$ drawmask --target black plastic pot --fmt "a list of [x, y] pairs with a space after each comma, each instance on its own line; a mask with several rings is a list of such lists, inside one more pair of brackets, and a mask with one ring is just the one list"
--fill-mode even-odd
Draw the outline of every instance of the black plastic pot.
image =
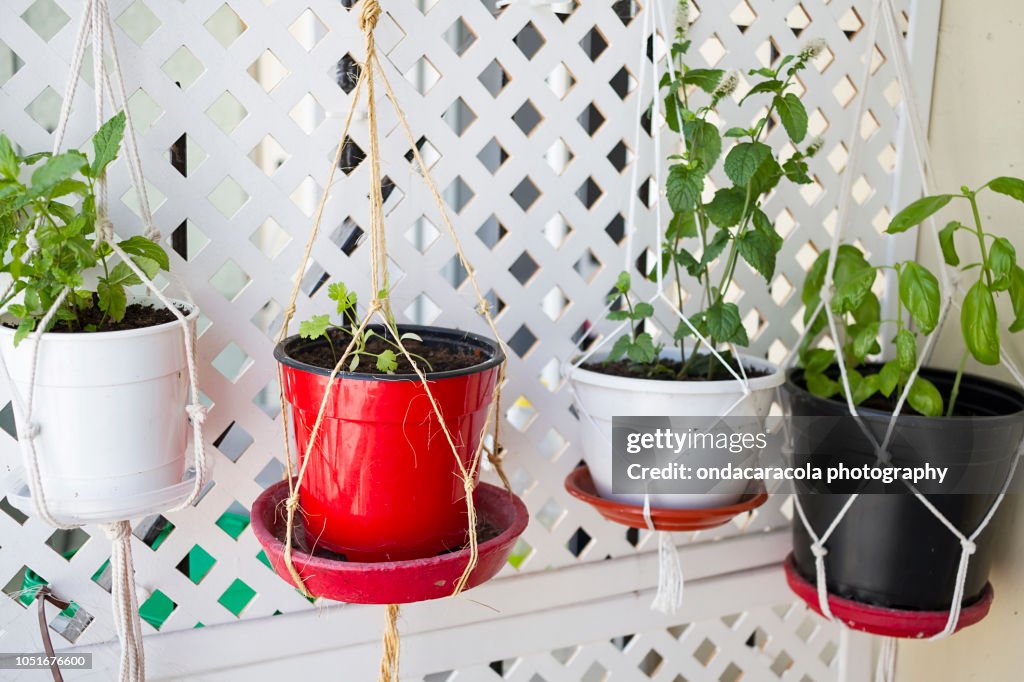
[[[869, 494], [857, 499], [826, 543], [825, 563], [828, 592], [845, 598], [891, 608], [914, 610], [946, 610], [950, 609], [961, 552], [960, 541], [911, 494]], [[974, 477], [1002, 483], [1008, 474], [1024, 432], [1024, 395], [1013, 386], [967, 374], [962, 379], [956, 412], [968, 416], [936, 417], [900, 415], [889, 451], [894, 462], [902, 466], [951, 466], [949, 477], [969, 470]], [[802, 430], [794, 432], [797, 467], [821, 458], [854, 466], [863, 465], [872, 446], [852, 420], [822, 420], [819, 428], [814, 420], [801, 420]], [[943, 494], [941, 485], [933, 484], [921, 490], [943, 515], [966, 536], [978, 527], [997, 496], [998, 484], [991, 487], [992, 492], [965, 494]], [[806, 390], [802, 370], [790, 370], [784, 392], [790, 414], [801, 417], [850, 415], [846, 402], [816, 397]], [[998, 526], [998, 518], [977, 538], [977, 551], [971, 559], [966, 580], [963, 605], [977, 601], [987, 583]], [[807, 485], [797, 485], [799, 499], [812, 528], [820, 538], [850, 496], [843, 494], [813, 493]], [[794, 556], [798, 572], [810, 582], [816, 579], [810, 536], [798, 518], [793, 523]], [[955, 376], [950, 372], [925, 368], [921, 371], [948, 400]], [[874, 434], [884, 433], [892, 413], [860, 408], [859, 412]]]

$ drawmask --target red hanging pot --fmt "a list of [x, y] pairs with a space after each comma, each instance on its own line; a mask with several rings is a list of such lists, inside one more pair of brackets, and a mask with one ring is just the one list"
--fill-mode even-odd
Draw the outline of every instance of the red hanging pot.
[[[341, 372], [335, 379], [300, 492], [300, 503], [308, 535], [320, 547], [345, 556], [350, 561], [392, 561], [419, 558], [462, 547], [466, 540], [467, 518], [464, 487], [458, 464], [421, 381], [414, 375], [356, 374]], [[416, 333], [428, 347], [441, 346], [479, 356], [480, 362], [466, 369], [430, 373], [426, 375], [464, 467], [468, 468], [478, 445], [504, 355], [497, 343], [476, 334], [444, 328], [404, 325], [398, 331]], [[328, 384], [330, 371], [295, 360], [294, 353], [302, 347], [327, 341], [321, 339], [311, 342], [292, 335], [275, 347], [275, 357], [281, 365], [284, 394], [289, 405], [300, 462], [307, 450], [310, 435]]]

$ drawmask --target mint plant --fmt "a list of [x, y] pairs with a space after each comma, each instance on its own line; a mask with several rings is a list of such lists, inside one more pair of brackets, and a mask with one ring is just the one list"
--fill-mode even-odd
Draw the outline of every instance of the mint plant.
[[[831, 304], [842, 339], [831, 339], [844, 355], [854, 404], [860, 404], [878, 394], [888, 399], [900, 395], [917, 363], [919, 340], [937, 330], [941, 306], [939, 282], [933, 273], [913, 260], [889, 266], [872, 266], [858, 247], [842, 244], [837, 253]], [[985, 231], [977, 199], [986, 189], [1024, 202], [1024, 180], [1001, 176], [973, 190], [965, 186], [957, 193], [925, 197], [912, 203], [892, 218], [886, 232], [894, 235], [916, 227], [956, 199], [968, 202], [974, 223], [970, 226], [952, 219], [938, 233], [944, 262], [966, 276], [976, 276], [960, 303], [964, 349], [948, 403], [929, 380], [918, 375], [909, 389], [907, 401], [914, 410], [925, 416], [952, 416], [967, 361], [970, 357], [987, 366], [999, 364], [1001, 327], [1005, 326], [1009, 334], [1024, 330], [1024, 271], [1018, 263], [1015, 249], [1008, 240]], [[808, 273], [802, 293], [809, 333], [800, 354], [808, 391], [825, 398], [846, 394], [841, 383], [827, 374], [836, 361], [836, 350], [815, 347], [828, 328], [824, 310], [813, 320], [809, 319], [818, 307], [824, 287], [829, 251], [822, 252]], [[879, 300], [871, 289], [882, 270], [894, 270], [898, 281], [898, 309], [895, 319], [881, 319]], [[896, 357], [883, 364], [877, 372], [864, 367], [868, 358], [881, 352], [880, 338], [884, 332], [896, 346]], [[962, 264], [957, 246], [959, 238], [977, 242], [981, 259]], [[1013, 315], [1012, 321], [1000, 320], [997, 298], [1008, 296]]]
[[[748, 75], [756, 81], [740, 101], [764, 99], [761, 116], [751, 127], [718, 126], [720, 103], [733, 95], [739, 83], [739, 75], [719, 69], [690, 68], [684, 60], [692, 44], [686, 37], [689, 4], [682, 0], [676, 35], [671, 49], [674, 71], [665, 74], [660, 81], [667, 125], [685, 138], [685, 151], [672, 157], [665, 190], [672, 213], [660, 251], [660, 261], [648, 278], [673, 277], [681, 316], [684, 297], [683, 271], [698, 281], [700, 309], [687, 319], [716, 350], [728, 344], [749, 345], [738, 306], [726, 299], [741, 259], [770, 283], [783, 240], [761, 206], [783, 179], [800, 184], [811, 184], [807, 161], [821, 148], [821, 141], [813, 140], [800, 149], [808, 130], [808, 113], [794, 90], [798, 76], [825, 46], [821, 41], [812, 42], [799, 53], [783, 57], [776, 66], [753, 69]], [[638, 323], [654, 313], [646, 303], [630, 305], [628, 273], [623, 273], [610, 297], [622, 297], [628, 309], [612, 310], [608, 319], [632, 321], [629, 333], [616, 341], [608, 361], [613, 363], [625, 356], [644, 376], [680, 379], [698, 376], [729, 376], [717, 361], [709, 363], [698, 342], [687, 355], [684, 345], [693, 331], [681, 320], [672, 337], [683, 361], [677, 365], [660, 359], [662, 349]], [[763, 140], [778, 119], [795, 149], [785, 160]], [[708, 201], [705, 196], [710, 174], [720, 163], [731, 185], [718, 189]], [[723, 158], [723, 145], [731, 144]]]
[[[44, 152], [19, 157], [7, 135], [0, 134], [0, 252], [5, 255], [0, 271], [10, 276], [14, 286], [0, 302], [0, 307], [18, 320], [15, 345], [36, 328], [66, 286], [72, 290], [57, 310], [47, 331], [87, 332], [102, 331], [109, 323], [123, 320], [127, 307], [127, 287], [142, 283], [125, 262], [113, 262], [110, 245], [96, 237], [97, 217], [96, 182], [117, 157], [126, 124], [123, 111], [104, 124], [92, 138], [93, 154], [91, 160], [77, 149], [54, 155]], [[149, 278], [170, 267], [168, 256], [162, 247], [141, 235], [117, 242]], [[103, 313], [98, 323], [81, 324], [80, 313], [95, 306]], [[84, 283], [95, 274], [95, 289]]]
[[[386, 334], [380, 334], [368, 327], [359, 332], [360, 318], [357, 311], [357, 294], [341, 282], [328, 285], [328, 297], [336, 303], [336, 314], [340, 316], [339, 324], [332, 323], [329, 314], [316, 315], [301, 323], [299, 330], [300, 337], [307, 340], [326, 339], [336, 365], [341, 356], [338, 351], [344, 352], [344, 348], [336, 348], [331, 332], [335, 330], [355, 340], [348, 367], [348, 372], [356, 372], [363, 358], [373, 358], [376, 370], [392, 375], [398, 370], [398, 358], [402, 351], [398, 341], [412, 340], [423, 343], [421, 336], [411, 332], [399, 334], [394, 320], [389, 318], [385, 326]], [[376, 353], [368, 349], [368, 342], [378, 338], [385, 347]], [[409, 351], [409, 355], [426, 366], [430, 371], [430, 363], [422, 356]], [[381, 298], [386, 298], [386, 292], [381, 292]]]

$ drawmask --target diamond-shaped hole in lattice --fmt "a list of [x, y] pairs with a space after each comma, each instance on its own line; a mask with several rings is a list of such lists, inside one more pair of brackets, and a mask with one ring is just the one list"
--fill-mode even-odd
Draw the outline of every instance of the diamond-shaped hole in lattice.
[[24, 61], [7, 44], [0, 40], [0, 86], [5, 85], [9, 79], [13, 77], [24, 65]]
[[2, 588], [4, 593], [18, 604], [24, 607], [30, 606], [35, 599], [36, 594], [41, 587], [49, 584], [47, 580], [26, 565], [22, 565]]
[[491, 174], [495, 174], [508, 159], [509, 155], [496, 138], [492, 138], [480, 151], [477, 155], [477, 158], [481, 163]]
[[608, 41], [598, 27], [594, 26], [587, 32], [579, 42], [579, 46], [583, 51], [592, 61], [596, 61], [604, 52], [608, 46]]
[[453, 180], [443, 192], [443, 196], [447, 204], [457, 213], [461, 213], [474, 197], [475, 193], [462, 177], [460, 174]]
[[249, 151], [248, 157], [251, 162], [268, 176], [274, 175], [277, 171], [291, 156], [287, 151], [277, 140], [274, 136], [269, 133]]
[[557, 321], [568, 309], [570, 305], [570, 301], [561, 288], [555, 286], [545, 295], [541, 302], [542, 309], [547, 317], [553, 321]]
[[235, 216], [248, 201], [250, 197], [243, 187], [231, 176], [227, 176], [207, 197], [210, 202], [224, 217], [229, 219]]
[[157, 102], [142, 89], [138, 88], [133, 94], [129, 96], [129, 102], [128, 107], [131, 114], [136, 131], [139, 135], [144, 133], [163, 115], [163, 110]]
[[513, 276], [522, 286], [526, 286], [527, 284], [539, 270], [540, 267], [534, 258], [530, 255], [528, 251], [523, 251], [520, 255], [509, 267], [509, 271]]
[[280, 413], [281, 408], [277, 380], [273, 379], [253, 397], [251, 402], [255, 405], [265, 414], [271, 419], [276, 419]]
[[440, 235], [440, 232], [432, 222], [424, 216], [420, 216], [405, 233], [405, 237], [411, 245], [421, 253], [425, 253], [436, 242]]
[[566, 438], [555, 428], [549, 428], [542, 439], [537, 445], [537, 452], [546, 460], [553, 462], [559, 458], [565, 451], [569, 444]]
[[844, 75], [832, 89], [832, 94], [841, 107], [846, 108], [853, 100], [858, 92], [853, 82], [849, 77]]
[[19, 525], [23, 525], [28, 518], [28, 516], [13, 506], [10, 502], [7, 497], [3, 497], [0, 501], [0, 510], [12, 519]]
[[255, 60], [248, 67], [247, 72], [266, 92], [270, 92], [276, 87], [291, 73], [271, 50], [267, 49]]
[[524, 324], [508, 339], [508, 345], [520, 358], [524, 358], [533, 348], [536, 344], [538, 339], [534, 333]]
[[609, 85], [619, 98], [625, 100], [627, 96], [635, 90], [637, 83], [631, 72], [626, 67], [622, 67], [609, 81]]
[[514, 43], [528, 60], [532, 59], [545, 44], [546, 40], [537, 28], [532, 21], [528, 21], [513, 39]]
[[601, 262], [592, 251], [588, 248], [574, 264], [573, 267], [577, 274], [588, 283], [592, 282], [603, 266]]
[[532, 180], [527, 176], [514, 188], [510, 195], [519, 207], [525, 212], [530, 210], [542, 194], [540, 190]]
[[229, 425], [212, 444], [229, 459], [233, 462], [237, 462], [239, 458], [243, 455], [254, 442], [253, 437], [240, 425], [233, 420]]
[[609, 678], [608, 670], [595, 660], [588, 668], [581, 678], [581, 682], [608, 682]]
[[136, 44], [141, 45], [160, 27], [161, 22], [146, 5], [143, 0], [134, 0], [118, 17], [116, 22], [121, 28]]
[[317, 98], [311, 93], [306, 93], [292, 109], [289, 113], [290, 118], [294, 121], [303, 132], [309, 135], [316, 131], [326, 118], [326, 111]]
[[511, 405], [506, 412], [506, 418], [509, 424], [521, 432], [525, 431], [537, 416], [537, 410], [524, 395], [520, 395]]
[[851, 7], [846, 13], [842, 15], [837, 23], [838, 27], [841, 29], [848, 39], [852, 41], [857, 34], [863, 28], [864, 23], [856, 9]]
[[75, 644], [80, 637], [94, 620], [93, 615], [73, 600], [69, 605], [49, 621], [49, 627], [70, 643]]
[[640, 671], [647, 677], [652, 678], [656, 676], [660, 669], [664, 659], [655, 649], [650, 649], [637, 665]]
[[207, 31], [225, 48], [231, 47], [229, 46], [248, 29], [246, 25], [228, 3], [224, 3], [208, 18], [204, 25]]
[[214, 524], [234, 540], [237, 540], [248, 527], [250, 522], [250, 513], [248, 509], [237, 501], [233, 501], [215, 522]]
[[352, 254], [364, 240], [365, 234], [364, 230], [359, 226], [351, 216], [347, 216], [331, 234], [330, 239], [347, 256], [351, 256]]
[[556, 174], [561, 175], [568, 167], [570, 163], [574, 160], [575, 156], [572, 150], [563, 138], [557, 138], [548, 149], [545, 155], [545, 159], [550, 167]]
[[316, 210], [323, 193], [323, 189], [315, 179], [311, 176], [307, 175], [295, 188], [290, 196], [291, 201], [302, 213], [308, 217], [312, 217]]
[[548, 498], [546, 502], [534, 513], [534, 519], [550, 532], [556, 527], [567, 514], [567, 510], [552, 498]]
[[286, 468], [284, 464], [275, 457], [272, 457], [260, 472], [254, 478], [255, 483], [264, 489], [282, 480]]
[[175, 83], [183, 90], [188, 89], [205, 71], [204, 65], [186, 46], [182, 45], [163, 63], [161, 70]]
[[615, 14], [625, 26], [629, 26], [637, 15], [641, 9], [641, 5], [634, 0], [616, 0], [613, 4], [612, 8]]
[[440, 273], [444, 280], [446, 281], [456, 290], [464, 283], [468, 276], [468, 273], [462, 263], [457, 253], [451, 257], [441, 269]]
[[546, 223], [544, 229], [544, 237], [553, 248], [557, 249], [564, 245], [573, 231], [571, 226], [565, 218], [560, 212], [556, 212]]
[[718, 653], [718, 649], [712, 641], [705, 637], [693, 653], [693, 658], [705, 667], [709, 666], [712, 660]]
[[633, 160], [633, 155], [631, 150], [624, 140], [620, 140], [612, 149], [608, 154], [606, 158], [619, 173], [623, 172]]
[[328, 29], [318, 15], [311, 9], [307, 7], [289, 27], [289, 31], [292, 36], [307, 52], [312, 51], [317, 44], [327, 35]]
[[594, 103], [590, 102], [577, 118], [578, 123], [589, 136], [593, 137], [605, 122], [606, 118]]
[[516, 569], [520, 569], [536, 551], [524, 538], [520, 537], [515, 544], [507, 562]]
[[615, 215], [605, 228], [605, 232], [612, 241], [617, 244], [621, 244], [625, 236], [625, 218], [624, 218], [621, 213]]
[[442, 116], [442, 117], [453, 132], [460, 136], [476, 121], [477, 116], [461, 97], [457, 97], [454, 101]]
[[442, 35], [443, 39], [448, 45], [457, 55], [461, 56], [476, 42], [477, 38], [471, 27], [464, 19], [460, 17], [454, 21]]
[[160, 590], [156, 589], [152, 593], [139, 607], [139, 613], [141, 618], [159, 631], [171, 616], [178, 606], [173, 600]]
[[216, 563], [216, 559], [203, 548], [199, 545], [195, 544], [176, 566], [177, 570], [194, 584], [199, 585], [212, 569]]
[[552, 356], [542, 368], [537, 378], [539, 383], [552, 393], [557, 392], [561, 384], [560, 361]]
[[713, 67], [719, 63], [726, 54], [726, 50], [723, 43], [716, 34], [713, 34], [700, 45], [699, 51], [709, 66]]
[[730, 662], [722, 673], [718, 677], [719, 682], [739, 682], [744, 676], [743, 670], [734, 663]]
[[211, 366], [215, 369], [229, 381], [234, 383], [253, 365], [254, 360], [245, 353], [235, 342], [231, 341], [224, 348], [211, 362]]
[[232, 301], [236, 299], [251, 281], [251, 277], [235, 263], [232, 259], [228, 259], [214, 274], [209, 280], [210, 285], [227, 300]]
[[508, 231], [500, 221], [492, 214], [475, 232], [476, 235], [484, 245], [493, 250], [501, 241], [506, 235]]
[[428, 296], [424, 293], [420, 293], [403, 312], [415, 324], [430, 325], [440, 316], [442, 309]]
[[235, 579], [218, 599], [218, 603], [230, 612], [236, 617], [240, 617], [246, 608], [257, 596], [257, 592], [251, 587], [240, 579]]
[[44, 42], [49, 42], [63, 27], [69, 23], [70, 18], [55, 0], [35, 0], [21, 15], [22, 20], [40, 36]]
[[602, 189], [592, 177], [588, 177], [580, 186], [576, 192], [577, 199], [589, 210], [593, 208], [596, 203], [600, 200], [604, 193]]
[[24, 109], [26, 113], [48, 133], [53, 132], [56, 127], [63, 98], [48, 84]]
[[771, 664], [770, 669], [777, 677], [782, 678], [788, 670], [792, 668], [794, 661], [786, 651], [781, 651]]
[[289, 233], [284, 230], [271, 218], [267, 218], [250, 236], [250, 242], [255, 246], [268, 258], [274, 260], [292, 239]]
[[741, 0], [741, 2], [733, 8], [729, 15], [730, 19], [741, 33], [744, 33], [754, 22], [757, 18], [757, 15], [746, 0]]
[[592, 538], [582, 527], [578, 527], [566, 543], [566, 547], [571, 554], [579, 560], [592, 544]]
[[161, 514], [155, 514], [145, 518], [133, 527], [133, 535], [153, 551], [157, 551], [175, 529], [175, 525]]
[[241, 122], [248, 116], [248, 112], [238, 99], [228, 91], [224, 91], [205, 112], [208, 118], [225, 134], [229, 134], [236, 129]]
[[46, 546], [66, 560], [70, 561], [79, 550], [87, 543], [91, 536], [86, 532], [80, 528], [75, 528], [71, 529], [57, 529], [49, 536], [45, 542]]
[[270, 299], [250, 318], [250, 322], [266, 336], [269, 340], [274, 340], [283, 322], [283, 308], [275, 299]]
[[563, 62], [559, 62], [552, 70], [546, 78], [545, 81], [552, 92], [560, 99], [564, 99], [575, 85], [577, 81], [573, 74]]

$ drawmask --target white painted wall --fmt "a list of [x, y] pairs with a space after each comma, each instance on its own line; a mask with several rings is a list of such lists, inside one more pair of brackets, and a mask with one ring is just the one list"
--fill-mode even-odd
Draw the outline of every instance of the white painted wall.
[[[963, 184], [976, 186], [998, 175], [1024, 176], [1024, 79], [1019, 70], [1024, 61], [1024, 4], [1018, 0], [943, 0], [930, 135], [939, 190], [954, 190]], [[1006, 542], [999, 548], [992, 580], [996, 590], [996, 602], [987, 620], [941, 643], [901, 642], [897, 677], [900, 681], [968, 681], [1001, 682], [1021, 679], [1024, 662], [1024, 648], [1018, 644], [1024, 628], [1024, 506], [1018, 499], [1010, 496], [1002, 534]], [[1024, 254], [1024, 206], [1009, 199], [986, 197], [982, 208], [985, 225], [1013, 240], [1020, 259]], [[954, 368], [964, 347], [958, 336], [958, 320], [953, 319], [941, 339], [932, 364]], [[1003, 340], [1019, 364], [1024, 356], [1024, 336]], [[933, 244], [921, 240], [920, 259], [929, 267], [935, 264]], [[982, 369], [975, 363], [971, 370], [1007, 379], [1002, 368]], [[961, 258], [969, 251], [961, 249]]]

